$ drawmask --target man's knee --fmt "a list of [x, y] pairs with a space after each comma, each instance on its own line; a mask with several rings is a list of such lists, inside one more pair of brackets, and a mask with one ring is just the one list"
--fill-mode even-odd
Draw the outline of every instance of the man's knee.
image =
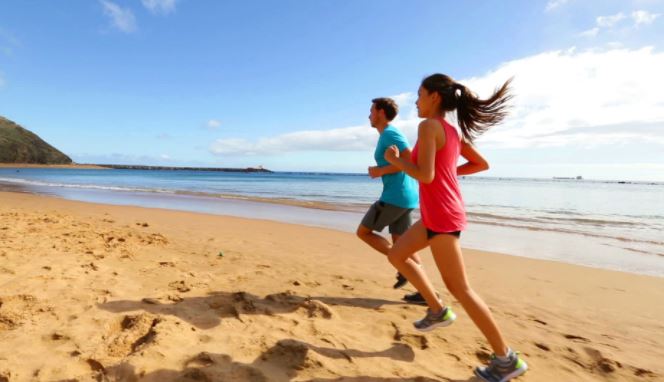
[[369, 228], [368, 228], [362, 225], [359, 225], [356, 231], [356, 234], [359, 238], [364, 240], [364, 238], [373, 233], [372, 232]]

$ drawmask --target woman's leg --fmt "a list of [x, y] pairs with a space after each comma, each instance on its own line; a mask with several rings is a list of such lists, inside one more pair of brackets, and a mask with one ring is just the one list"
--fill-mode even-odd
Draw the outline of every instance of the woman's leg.
[[422, 269], [411, 257], [414, 253], [425, 248], [429, 245], [426, 230], [420, 220], [410, 227], [391, 248], [388, 254], [388, 259], [393, 265], [422, 295], [430, 309], [434, 312], [440, 312], [444, 307], [439, 300], [430, 281]]
[[467, 279], [465, 268], [459, 241], [457, 237], [447, 234], [439, 234], [430, 240], [430, 244], [435, 261], [445, 284], [449, 291], [461, 304], [476, 325], [487, 339], [497, 356], [505, 356], [508, 349], [497, 325], [488, 307], [484, 302], [471, 288]]
[[[411, 257], [418, 265], [422, 265], [422, 261], [418, 253], [416, 252], [412, 254]], [[402, 235], [392, 234], [391, 233], [392, 241], [393, 245], [398, 241], [401, 236]], [[389, 249], [388, 252], [389, 254]]]

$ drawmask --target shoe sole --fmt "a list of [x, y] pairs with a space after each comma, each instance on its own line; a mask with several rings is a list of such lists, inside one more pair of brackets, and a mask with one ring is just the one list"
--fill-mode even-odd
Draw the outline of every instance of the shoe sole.
[[403, 301], [410, 304], [422, 306], [427, 306], [427, 305], [426, 301], [410, 301], [403, 299], [401, 300]]
[[[526, 363], [524, 363], [522, 367], [503, 377], [503, 378], [498, 381], [500, 382], [507, 382], [524, 374], [528, 369], [528, 367]], [[477, 369], [475, 369], [474, 372], [477, 377], [484, 381], [489, 382], [493, 382], [495, 381], [491, 380], [485, 378], [479, 373]]]
[[450, 326], [456, 319], [456, 315], [454, 314], [453, 314], [450, 319], [440, 322], [436, 323], [425, 328], [419, 328], [415, 327], [415, 329], [421, 332], [428, 332], [433, 330], [437, 328]]
[[[406, 303], [423, 306], [427, 306], [427, 304], [425, 300], [416, 301], [412, 301], [405, 299], [407, 298], [402, 298], [402, 301], [406, 302]], [[436, 295], [440, 302], [440, 297], [437, 292]], [[442, 300], [441, 303], [442, 305]]]

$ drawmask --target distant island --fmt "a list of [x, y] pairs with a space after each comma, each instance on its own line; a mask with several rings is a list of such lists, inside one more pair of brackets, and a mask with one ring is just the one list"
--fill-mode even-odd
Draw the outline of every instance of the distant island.
[[93, 166], [112, 169], [141, 170], [172, 170], [195, 171], [205, 171], [228, 172], [258, 173], [272, 173], [272, 171], [263, 168], [262, 166], [245, 168], [223, 168], [201, 167], [186, 167], [164, 166], [129, 165], [107, 164], [94, 164]]
[[265, 169], [261, 166], [245, 168], [186, 167], [133, 165], [105, 164], [75, 164], [71, 158], [58, 150], [33, 133], [13, 121], [0, 116], [0, 167], [50, 167], [95, 168], [141, 170], [177, 170], [258, 173], [271, 173], [272, 171]]
[[10, 163], [54, 165], [68, 165], [72, 164], [72, 159], [52, 146], [30, 131], [10, 120], [0, 116], [0, 163]]
[[574, 177], [553, 177], [554, 180], [583, 180], [583, 177], [581, 176], [578, 176]]

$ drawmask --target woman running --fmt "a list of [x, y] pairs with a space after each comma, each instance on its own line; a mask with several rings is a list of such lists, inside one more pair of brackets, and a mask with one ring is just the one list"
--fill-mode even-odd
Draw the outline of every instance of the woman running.
[[[434, 74], [424, 79], [419, 87], [417, 103], [418, 117], [426, 119], [419, 124], [417, 141], [412, 152], [411, 161], [400, 158], [398, 148], [391, 146], [385, 152], [385, 159], [419, 182], [420, 205], [421, 219], [405, 232], [391, 249], [388, 256], [390, 261], [422, 295], [428, 306], [427, 315], [414, 323], [416, 329], [422, 332], [449, 325], [457, 318], [453, 311], [439, 299], [426, 275], [409, 256], [429, 246], [446, 287], [461, 304], [476, 325], [488, 340], [494, 352], [488, 365], [475, 368], [475, 374], [487, 382], [505, 382], [526, 372], [528, 366], [517, 354], [508, 347], [487, 305], [472, 289], [467, 278], [459, 241], [460, 235], [466, 226], [466, 216], [457, 176], [473, 174], [488, 169], [488, 163], [472, 145], [473, 140], [491, 127], [501, 122], [507, 114], [507, 103], [511, 98], [508, 80], [487, 99], [480, 99], [467, 88], [446, 75]], [[445, 120], [446, 113], [455, 111], [462, 138], [452, 125]], [[457, 167], [458, 156], [463, 157], [467, 162]]]

